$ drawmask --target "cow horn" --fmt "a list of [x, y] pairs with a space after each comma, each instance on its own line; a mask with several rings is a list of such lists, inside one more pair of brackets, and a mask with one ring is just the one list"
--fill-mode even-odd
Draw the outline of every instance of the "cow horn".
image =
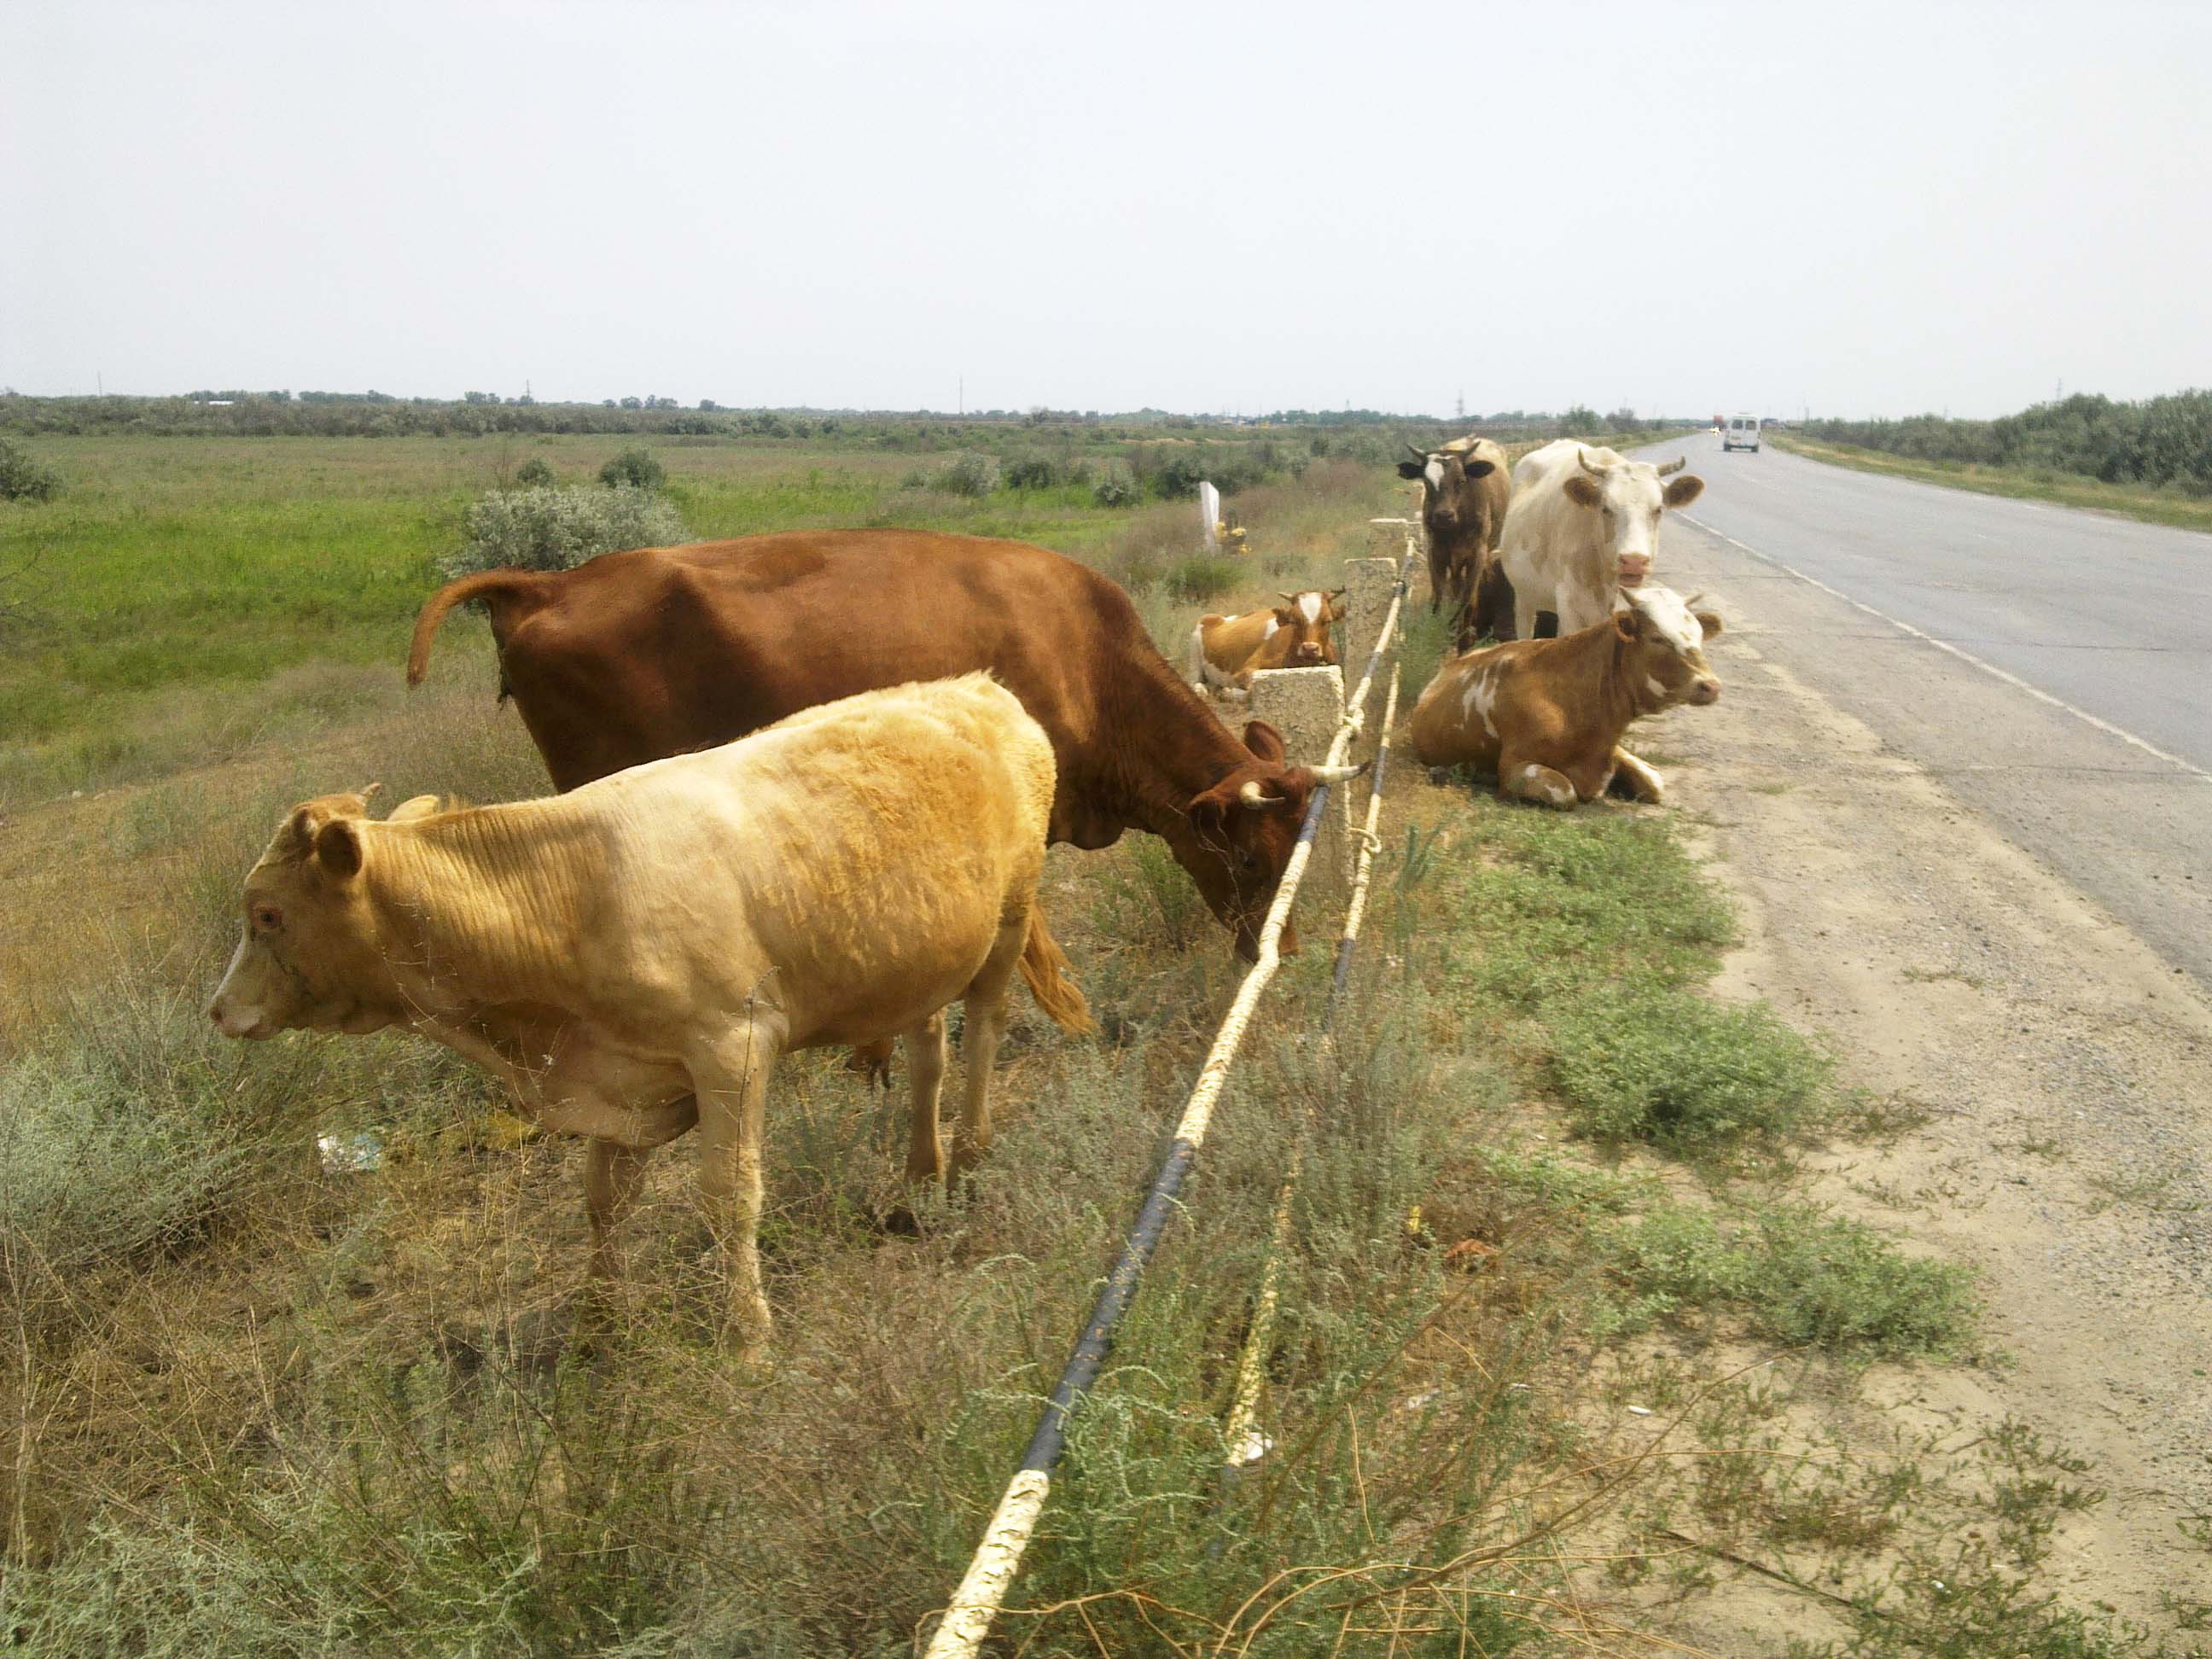
[[1686, 466], [1686, 456], [1679, 456], [1674, 462], [1662, 465], [1657, 470], [1657, 476], [1663, 477], [1681, 471]]
[[1344, 782], [1364, 774], [1371, 763], [1334, 766], [1321, 765], [1309, 768], [1316, 783], [1333, 784]]
[[1431, 459], [1430, 452], [1415, 446], [1409, 441], [1404, 445], [1411, 453], [1425, 463]]
[[1277, 590], [1279, 596], [1286, 601], [1295, 604], [1298, 597], [1296, 593]]
[[1239, 789], [1238, 799], [1241, 805], [1256, 810], [1264, 808], [1268, 803], [1268, 799], [1257, 780], [1247, 780]]
[[1602, 476], [1607, 469], [1591, 464], [1587, 448], [1578, 447], [1577, 450], [1578, 460], [1584, 470], [1595, 475]]

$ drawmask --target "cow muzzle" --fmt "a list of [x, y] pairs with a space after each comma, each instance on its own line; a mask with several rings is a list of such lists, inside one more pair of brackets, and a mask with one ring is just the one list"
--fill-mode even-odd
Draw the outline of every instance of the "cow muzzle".
[[1317, 642], [1309, 641], [1297, 646], [1293, 654], [1295, 662], [1301, 666], [1322, 665], [1323, 660], [1323, 650]]
[[1694, 706], [1708, 706], [1718, 701], [1722, 691], [1719, 682], [1713, 678], [1701, 678], [1694, 683], [1685, 701]]
[[264, 1040], [275, 1035], [277, 1027], [264, 1012], [258, 1008], [235, 1006], [219, 996], [209, 1007], [210, 1018], [221, 1035], [234, 1039]]
[[1649, 555], [1623, 555], [1619, 561], [1619, 585], [1624, 588], [1634, 588], [1641, 586], [1650, 574], [1651, 560]]

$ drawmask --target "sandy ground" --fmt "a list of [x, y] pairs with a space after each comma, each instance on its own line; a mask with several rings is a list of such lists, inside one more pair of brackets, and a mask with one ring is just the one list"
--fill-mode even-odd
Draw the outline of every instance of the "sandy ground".
[[[1784, 665], [1818, 617], [1773, 625], [1759, 613], [1771, 587], [1731, 586], [1725, 550], [1686, 537], [1670, 544], [1674, 586], [1711, 587], [1733, 625], [1712, 653], [1727, 688], [1721, 703], [1639, 726], [1634, 747], [1670, 757], [1671, 808], [1699, 823], [1717, 873], [1740, 901], [1747, 935], [1717, 988], [1723, 995], [1765, 998], [1797, 1025], [1828, 1034], [1853, 1084], [1918, 1103], [1926, 1121], [1881, 1147], [1832, 1146], [1806, 1171], [1812, 1195], [1981, 1273], [1990, 1358], [1977, 1366], [1875, 1367], [1843, 1415], [1847, 1433], [1955, 1429], [1960, 1443], [2011, 1415], [2087, 1456], [2107, 1502], [2060, 1525], [2051, 1581], [2084, 1607], [2102, 1602], [2157, 1630], [2174, 1626], [2160, 1595], [2212, 1601], [2212, 1550], [2183, 1538], [2176, 1523], [2212, 1510], [2212, 1009], [2197, 981], [2001, 834], [1925, 768]], [[1746, 1577], [1711, 1600], [1690, 1635], [1718, 1653], [1778, 1653], [1787, 1635], [1827, 1633], [1794, 1594]]]

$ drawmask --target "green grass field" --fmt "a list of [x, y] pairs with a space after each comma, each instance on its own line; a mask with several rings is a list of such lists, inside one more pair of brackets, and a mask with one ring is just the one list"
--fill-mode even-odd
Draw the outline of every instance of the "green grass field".
[[[38, 453], [64, 477], [65, 493], [50, 504], [15, 503], [0, 514], [0, 573], [15, 571], [9, 590], [21, 611], [0, 665], [0, 808], [161, 771], [183, 738], [173, 730], [179, 709], [198, 720], [222, 697], [246, 697], [288, 668], [380, 667], [400, 661], [412, 614], [434, 581], [434, 561], [462, 539], [465, 506], [531, 458], [544, 458], [564, 483], [589, 483], [603, 463], [634, 441], [615, 438], [332, 440], [329, 439], [121, 438], [42, 440]], [[815, 526], [921, 524], [1030, 539], [1073, 552], [1097, 545], [1146, 514], [1095, 507], [1083, 488], [1007, 493], [973, 501], [899, 487], [914, 457], [687, 443], [659, 445], [674, 501], [696, 538]], [[287, 703], [325, 695], [312, 676], [279, 690], [272, 715], [284, 720]]]
[[[592, 1342], [576, 1340], [584, 1231], [570, 1147], [502, 1139], [486, 1081], [441, 1052], [391, 1037], [222, 1043], [200, 1011], [234, 933], [238, 880], [290, 801], [368, 780], [497, 801], [544, 787], [477, 628], [453, 628], [422, 692], [398, 687], [405, 629], [468, 501], [534, 453], [580, 480], [629, 440], [88, 440], [41, 441], [69, 493], [5, 520], [8, 549], [39, 554], [26, 652], [7, 661], [0, 969], [0, 1626], [24, 1654], [905, 1655], [957, 1577], [1118, 1239], [1238, 972], [1181, 874], [1148, 838], [1049, 859], [1045, 903], [1108, 1039], [1068, 1041], [1021, 1002], [1000, 1080], [1000, 1141], [967, 1195], [918, 1200], [919, 1231], [890, 1231], [903, 1109], [819, 1055], [793, 1057], [771, 1092], [765, 1259], [779, 1327], [772, 1371], [734, 1370], [713, 1340], [714, 1296], [680, 1146], [659, 1158], [626, 1238], [629, 1274]], [[1875, 1362], [1940, 1364], [1974, 1329], [1968, 1279], [1793, 1195], [1796, 1154], [1847, 1120], [1825, 1051], [1759, 1009], [1723, 1009], [1702, 993], [1735, 933], [1729, 908], [1663, 813], [1609, 805], [1553, 817], [1400, 767], [1374, 911], [1334, 1069], [1313, 1045], [1334, 919], [1304, 907], [1308, 945], [1263, 1006], [1180, 1215], [1078, 1429], [998, 1650], [1042, 1654], [1441, 1655], [1607, 1651], [1711, 1588], [1717, 1554], [1683, 1554], [1681, 1530], [1846, 1589], [1857, 1611], [1806, 1613], [1804, 1651], [2099, 1659], [2153, 1650], [2094, 1613], [2048, 1600], [2051, 1516], [2095, 1498], [2059, 1449], [2006, 1441], [1988, 1469], [1900, 1480], [1897, 1447], [1823, 1440], [1819, 1407]], [[1104, 510], [1073, 488], [967, 500], [902, 487], [915, 455], [656, 445], [694, 534], [817, 523], [920, 523], [1030, 537], [1123, 579], [1165, 641], [1200, 611], [1329, 578], [1407, 495], [1385, 466], [1329, 459], [1237, 497], [1255, 549], [1204, 604], [1190, 594], [1188, 505]], [[1292, 1128], [1309, 1102], [1325, 1127], [1306, 1173], [1261, 1420], [1274, 1449], [1224, 1489], [1222, 1416]], [[380, 1169], [324, 1173], [313, 1135], [376, 1136]], [[1973, 1592], [1931, 1618], [1913, 1598], [1939, 1570]], [[1417, 602], [1408, 659], [1435, 661], [1441, 630]], [[1737, 1376], [1747, 1357], [1789, 1350], [1794, 1370]]]

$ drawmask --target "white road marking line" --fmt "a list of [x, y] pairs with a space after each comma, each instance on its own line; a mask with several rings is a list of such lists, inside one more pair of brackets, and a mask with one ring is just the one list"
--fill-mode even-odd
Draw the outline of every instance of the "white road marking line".
[[1756, 550], [1684, 511], [1679, 516], [1705, 532], [1815, 588], [2031, 696], [2200, 780], [2212, 783], [2212, 774], [2114, 725], [2039, 689], [2015, 675], [1858, 600], [1773, 556]]

